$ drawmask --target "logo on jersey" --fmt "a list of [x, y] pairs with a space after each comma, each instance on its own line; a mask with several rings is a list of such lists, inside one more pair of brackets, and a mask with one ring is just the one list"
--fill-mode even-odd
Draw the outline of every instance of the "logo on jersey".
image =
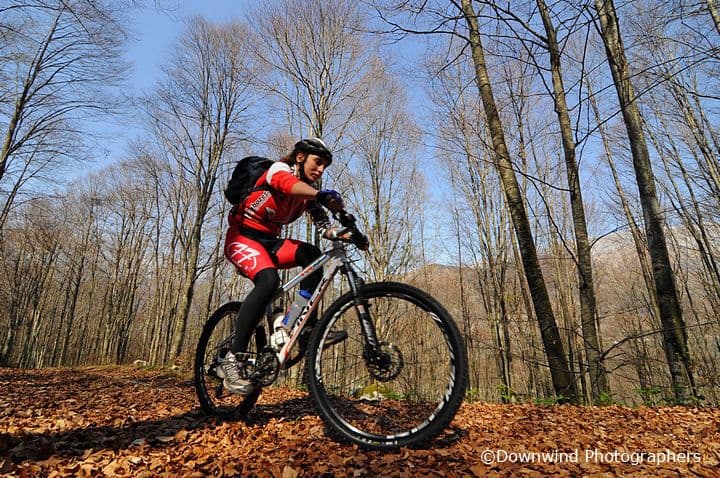
[[240, 242], [234, 242], [230, 244], [230, 249], [232, 252], [230, 256], [234, 263], [236, 263], [239, 267], [246, 268], [251, 270], [255, 268], [257, 264], [255, 258], [261, 254], [258, 251]]

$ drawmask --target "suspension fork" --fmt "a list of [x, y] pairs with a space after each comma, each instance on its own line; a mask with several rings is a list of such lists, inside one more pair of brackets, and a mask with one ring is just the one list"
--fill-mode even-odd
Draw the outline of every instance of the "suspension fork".
[[342, 267], [342, 272], [347, 278], [353, 296], [353, 300], [364, 339], [364, 357], [369, 358], [376, 356], [379, 346], [375, 325], [370, 317], [369, 304], [362, 294], [361, 288], [364, 282], [358, 275], [352, 267], [348, 260]]

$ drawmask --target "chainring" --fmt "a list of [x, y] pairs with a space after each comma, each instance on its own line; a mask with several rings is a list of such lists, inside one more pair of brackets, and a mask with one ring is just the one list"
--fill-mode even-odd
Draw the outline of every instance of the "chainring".
[[254, 368], [248, 377], [250, 380], [262, 386], [270, 386], [276, 379], [280, 369], [280, 364], [275, 349], [267, 347], [258, 354]]

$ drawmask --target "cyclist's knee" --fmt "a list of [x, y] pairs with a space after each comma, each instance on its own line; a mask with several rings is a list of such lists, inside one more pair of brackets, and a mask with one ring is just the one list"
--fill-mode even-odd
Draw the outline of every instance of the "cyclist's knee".
[[271, 296], [275, 290], [280, 286], [280, 278], [277, 269], [269, 268], [270, 269], [265, 269], [256, 274], [255, 279], [254, 277], [255, 288], [254, 292], [259, 295], [267, 296]]
[[301, 266], [306, 266], [316, 259], [321, 256], [322, 253], [320, 249], [314, 245], [309, 243], [303, 243], [298, 246], [295, 255], [296, 263]]

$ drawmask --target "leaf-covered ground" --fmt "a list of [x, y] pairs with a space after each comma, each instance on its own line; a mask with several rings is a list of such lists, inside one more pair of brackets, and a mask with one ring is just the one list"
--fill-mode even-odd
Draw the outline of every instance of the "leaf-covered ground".
[[281, 476], [543, 476], [720, 476], [720, 409], [670, 407], [662, 408], [590, 407], [480, 404], [464, 404], [448, 431], [424, 449], [403, 449], [395, 453], [368, 452], [329, 439], [306, 393], [267, 388], [248, 422], [220, 422], [200, 414], [191, 382], [135, 368], [97, 368], [28, 370], [0, 369], [0, 476]]

